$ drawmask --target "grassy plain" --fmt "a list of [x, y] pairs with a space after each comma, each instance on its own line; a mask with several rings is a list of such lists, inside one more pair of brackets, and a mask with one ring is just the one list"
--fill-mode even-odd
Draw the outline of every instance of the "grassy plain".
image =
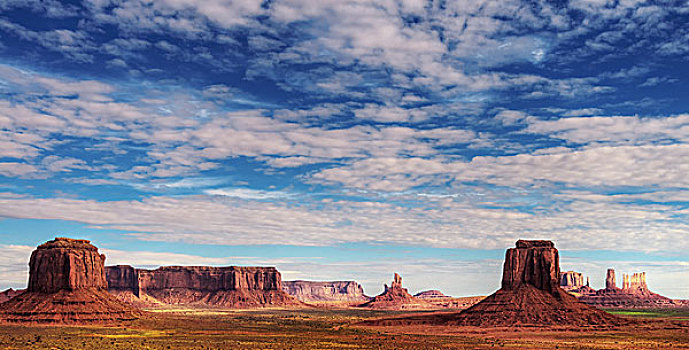
[[0, 325], [0, 348], [5, 349], [466, 349], [490, 349], [499, 348], [522, 349], [689, 349], [689, 322], [681, 320], [689, 317], [689, 311], [655, 310], [621, 310], [614, 311], [624, 317], [634, 317], [642, 320], [641, 325], [630, 328], [608, 329], [593, 328], [555, 329], [529, 328], [486, 328], [425, 326], [403, 327], [360, 327], [352, 324], [368, 318], [397, 315], [401, 312], [357, 310], [243, 310], [239, 311], [175, 309], [151, 312], [142, 319], [115, 326], [52, 326]]

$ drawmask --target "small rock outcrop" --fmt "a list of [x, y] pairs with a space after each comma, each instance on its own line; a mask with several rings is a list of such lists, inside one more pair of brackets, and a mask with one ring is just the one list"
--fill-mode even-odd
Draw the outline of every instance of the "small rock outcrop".
[[528, 326], [574, 326], [597, 325], [615, 325], [627, 322], [612, 315], [579, 302], [559, 287], [560, 275], [558, 252], [551, 241], [527, 241], [521, 240], [516, 243], [516, 248], [507, 249], [503, 271], [502, 288], [475, 305], [461, 312], [412, 316], [385, 319], [364, 322], [364, 324], [377, 325], [437, 324], [442, 325], [511, 327], [523, 325]]
[[295, 281], [283, 281], [282, 287], [285, 292], [303, 302], [312, 303], [355, 303], [359, 304], [368, 301], [372, 298], [365, 295], [362, 286], [355, 281], [311, 281], [297, 280]]
[[29, 264], [29, 282], [27, 290], [2, 304], [0, 317], [11, 322], [37, 322], [82, 323], [108, 321], [129, 320], [135, 318], [138, 314], [134, 309], [118, 300], [107, 292], [107, 284], [104, 267], [105, 256], [99, 253], [97, 248], [88, 241], [65, 238], [57, 238], [39, 246], [32, 253]]
[[615, 273], [615, 269], [608, 269], [606, 277], [606, 288], [598, 290], [589, 289], [574, 295], [582, 302], [594, 306], [604, 308], [666, 308], [681, 307], [686, 304], [683, 302], [674, 300], [652, 292], [648, 289], [645, 272], [635, 273], [631, 275], [623, 274], [622, 288], [616, 287]]
[[425, 301], [433, 305], [433, 309], [451, 309], [462, 310], [471, 307], [485, 298], [485, 296], [454, 297], [446, 295], [438, 290], [427, 290], [415, 294], [414, 297]]
[[420, 299], [422, 299], [433, 300], [451, 298], [451, 297], [444, 294], [441, 291], [437, 290], [426, 290], [428, 291], [423, 291], [418, 293], [413, 296]]
[[421, 299], [413, 297], [407, 290], [408, 289], [402, 287], [402, 279], [399, 274], [395, 273], [390, 286], [384, 284], [384, 292], [377, 296], [368, 302], [361, 305], [363, 307], [378, 309], [389, 309], [393, 310], [412, 309], [425, 309], [433, 306], [429, 303]]
[[0, 303], [3, 303], [7, 301], [24, 292], [25, 291], [24, 289], [16, 290], [12, 288], [10, 288], [0, 292]]
[[281, 276], [275, 267], [249, 267], [227, 266], [223, 267], [201, 266], [166, 266], [153, 270], [139, 269], [126, 265], [106, 266], [107, 279], [109, 291], [124, 301], [147, 304], [193, 304], [237, 308], [300, 305], [300, 302], [283, 291]]

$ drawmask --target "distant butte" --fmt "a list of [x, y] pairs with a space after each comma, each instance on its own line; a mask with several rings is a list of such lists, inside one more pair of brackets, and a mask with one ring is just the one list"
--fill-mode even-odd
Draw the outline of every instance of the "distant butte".
[[626, 274], [622, 274], [622, 288], [618, 288], [616, 282], [615, 269], [608, 269], [606, 277], [606, 288], [598, 290], [589, 289], [579, 289], [571, 291], [580, 301], [589, 305], [605, 308], [667, 308], [682, 307], [686, 306], [686, 302], [673, 300], [650, 291], [647, 285], [645, 272], [635, 273], [630, 276]]
[[516, 248], [507, 249], [503, 271], [502, 288], [475, 305], [461, 312], [428, 314], [366, 321], [361, 324], [382, 326], [391, 325], [406, 325], [417, 324], [502, 327], [527, 326], [576, 326], [599, 325], [617, 325], [628, 322], [617, 317], [579, 302], [559, 287], [560, 273], [558, 252], [551, 241], [527, 241], [521, 240], [516, 243]]
[[131, 307], [121, 302], [107, 292], [107, 283], [104, 270], [105, 256], [98, 253], [98, 249], [88, 241], [65, 238], [56, 238], [37, 247], [32, 253], [29, 264], [29, 282], [27, 290], [0, 305], [0, 319], [11, 322], [62, 323], [83, 323], [130, 320], [138, 317], [138, 312]]
[[311, 281], [297, 280], [295, 281], [283, 281], [282, 287], [285, 292], [303, 302], [312, 303], [340, 303], [345, 305], [354, 304], [358, 304], [371, 300], [371, 297], [365, 295], [364, 291], [361, 285], [355, 281]]
[[393, 310], [412, 309], [421, 309], [433, 307], [432, 305], [426, 301], [415, 297], [410, 294], [407, 289], [402, 287], [402, 279], [400, 275], [394, 272], [393, 280], [389, 286], [384, 284], [384, 291], [368, 302], [361, 305], [361, 307], [376, 309], [389, 309]]

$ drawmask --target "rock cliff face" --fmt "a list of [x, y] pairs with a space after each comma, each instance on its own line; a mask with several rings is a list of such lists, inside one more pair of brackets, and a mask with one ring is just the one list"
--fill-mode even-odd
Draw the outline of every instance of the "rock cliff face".
[[627, 274], [623, 274], [623, 288], [621, 289], [632, 291], [638, 291], [642, 292], [644, 291], [648, 291], [648, 287], [646, 281], [646, 275], [644, 271], [640, 273], [634, 273], [631, 277]]
[[571, 271], [567, 271], [560, 274], [560, 287], [567, 291], [577, 289], [585, 286], [584, 277], [582, 273]]
[[559, 289], [559, 259], [558, 252], [553, 243], [549, 241], [525, 241], [521, 240], [517, 242], [516, 248], [508, 249], [503, 271], [502, 290], [515, 290], [524, 285], [530, 285], [547, 292], [552, 293]]
[[124, 320], [136, 318], [137, 314], [132, 308], [122, 303], [108, 293], [104, 269], [105, 256], [98, 253], [98, 249], [88, 241], [65, 238], [57, 238], [41, 245], [32, 253], [29, 264], [29, 284], [27, 290], [3, 304], [3, 311], [0, 317], [12, 322], [49, 322], [72, 323]]
[[303, 302], [312, 303], [334, 302], [353, 303], [362, 303], [370, 300], [371, 298], [365, 295], [362, 287], [356, 281], [308, 281], [298, 280], [296, 281], [283, 281], [282, 287], [285, 292]]
[[606, 274], [606, 278], [605, 289], [613, 290], [618, 288], [616, 286], [616, 281], [615, 270], [613, 269], [608, 269]]
[[410, 309], [424, 309], [432, 307], [433, 305], [421, 299], [416, 298], [409, 294], [406, 288], [402, 288], [402, 279], [399, 274], [395, 273], [393, 280], [390, 285], [384, 285], [384, 292], [377, 296], [368, 302], [361, 305], [363, 307], [378, 309], [389, 309], [393, 310]]
[[630, 276], [627, 274], [623, 274], [623, 279], [622, 288], [616, 288], [615, 273], [614, 269], [608, 269], [606, 277], [606, 288], [598, 290], [590, 289], [575, 296], [582, 302], [598, 307], [609, 308], [656, 308], [681, 307], [685, 304], [679, 301], [675, 301], [671, 299], [652, 292], [648, 289], [645, 272], [635, 273]]
[[132, 301], [132, 295], [137, 298], [139, 302], [148, 302], [170, 304], [199, 304], [230, 307], [260, 307], [269, 306], [300, 305], [298, 301], [285, 293], [282, 289], [281, 274], [273, 267], [241, 267], [233, 266], [221, 267], [199, 266], [165, 266], [154, 270], [138, 269], [124, 265], [106, 267], [107, 279], [110, 291], [125, 300]]
[[475, 305], [458, 313], [435, 314], [403, 317], [365, 322], [364, 324], [383, 325], [432, 324], [471, 326], [506, 326], [510, 327], [522, 325], [536, 326], [549, 325], [613, 325], [627, 322], [614, 316], [581, 303], [559, 287], [560, 272], [558, 252], [551, 241], [521, 241], [516, 242], [516, 248], [507, 249], [503, 271], [502, 288]]
[[28, 292], [53, 293], [62, 290], [73, 290], [85, 288], [106, 289], [107, 283], [105, 278], [104, 267], [105, 256], [98, 253], [98, 249], [87, 241], [62, 238], [57, 238], [41, 245], [32, 253], [30, 260], [30, 275], [28, 287]]

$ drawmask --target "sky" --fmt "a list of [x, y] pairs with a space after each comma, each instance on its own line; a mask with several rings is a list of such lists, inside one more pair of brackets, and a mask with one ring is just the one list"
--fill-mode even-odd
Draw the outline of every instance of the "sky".
[[688, 1], [585, 0], [530, 1], [308, 0], [90, 0], [78, 1], [0, 0], [0, 289], [26, 286], [29, 255], [36, 245], [58, 236], [91, 239], [107, 256], [106, 264], [129, 264], [142, 267], [165, 265], [276, 265], [285, 279], [358, 280], [369, 295], [377, 295], [398, 271], [411, 292], [437, 288], [450, 295], [487, 295], [499, 287], [504, 251], [520, 239], [550, 239], [560, 251], [561, 269], [585, 273], [594, 288], [603, 288], [606, 268], [615, 268], [618, 274], [646, 271], [650, 289], [674, 298], [689, 298], [689, 6]]

